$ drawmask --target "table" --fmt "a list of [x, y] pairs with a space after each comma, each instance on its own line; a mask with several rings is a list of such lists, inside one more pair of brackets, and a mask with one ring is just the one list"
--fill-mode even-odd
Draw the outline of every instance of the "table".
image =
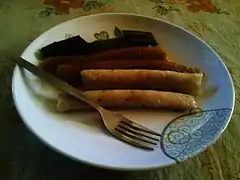
[[[0, 5], [0, 107], [1, 112], [0, 119], [0, 140], [1, 144], [0, 153], [0, 180], [64, 180], [95, 179], [116, 179], [157, 180], [173, 180], [177, 179], [182, 180], [235, 180], [240, 179], [240, 119], [240, 60], [238, 59], [240, 56], [240, 0], [234, 0], [124, 0], [42, 0], [11, 0], [5, 1], [1, 0]], [[83, 164], [69, 159], [55, 152], [45, 145], [30, 132], [21, 121], [14, 106], [11, 93], [11, 81], [12, 71], [14, 67], [14, 59], [18, 57], [27, 45], [35, 38], [43, 32], [57, 24], [66, 20], [85, 15], [104, 12], [116, 12], [135, 13], [164, 19], [186, 28], [205, 40], [223, 59], [231, 73], [235, 84], [236, 92], [236, 104], [234, 113], [231, 122], [221, 138], [204, 152], [197, 156], [189, 160], [170, 167], [148, 171], [138, 172], [119, 172], [100, 169]]]

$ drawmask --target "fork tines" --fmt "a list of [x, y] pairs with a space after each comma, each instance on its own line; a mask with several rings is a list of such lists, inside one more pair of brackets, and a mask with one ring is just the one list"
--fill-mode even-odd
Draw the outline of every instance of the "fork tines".
[[122, 117], [121, 121], [120, 121], [115, 129], [117, 134], [123, 138], [125, 141], [130, 142], [136, 146], [146, 149], [150, 150], [154, 150], [154, 146], [158, 145], [161, 135], [141, 125], [129, 120], [124, 117]]

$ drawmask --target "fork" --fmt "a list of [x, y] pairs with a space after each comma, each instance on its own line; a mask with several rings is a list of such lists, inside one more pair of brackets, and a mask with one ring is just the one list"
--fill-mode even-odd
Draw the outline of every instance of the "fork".
[[48, 73], [29, 62], [21, 58], [19, 58], [16, 62], [19, 66], [27, 70], [36, 76], [50, 84], [71, 95], [89, 105], [96, 110], [97, 110], [105, 127], [109, 133], [118, 139], [127, 143], [134, 146], [148, 150], [153, 150], [157, 146], [161, 136], [160, 134], [129, 119], [118, 113], [111, 111], [105, 109], [94, 102], [89, 100], [77, 89], [63, 81], [49, 73]]

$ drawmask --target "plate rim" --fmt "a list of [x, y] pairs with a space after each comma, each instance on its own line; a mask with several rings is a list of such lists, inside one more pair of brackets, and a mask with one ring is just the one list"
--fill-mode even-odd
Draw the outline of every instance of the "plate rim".
[[[159, 21], [174, 27], [187, 33], [194, 37], [203, 44], [214, 53], [223, 66], [226, 72], [227, 72], [228, 78], [230, 82], [232, 90], [232, 95], [233, 97], [231, 101], [232, 107], [231, 106], [231, 111], [226, 124], [224, 126], [219, 135], [212, 141], [208, 144], [206, 148], [202, 149], [201, 152], [204, 152], [207, 148], [213, 144], [220, 138], [222, 134], [226, 129], [230, 122], [235, 108], [235, 89], [233, 80], [231, 75], [226, 65], [216, 51], [202, 39], [198, 36], [184, 28], [178, 25], [168, 21], [159, 18], [131, 13], [100, 13], [96, 14], [86, 15], [67, 20], [58, 24], [57, 24], [46, 31], [45, 31], [34, 39], [24, 50], [21, 55], [22, 56], [28, 49], [31, 45], [32, 44], [50, 31], [51, 31], [60, 26], [66, 23], [66, 24], [72, 21], [79, 19], [86, 19], [90, 18], [97, 16], [133, 16], [141, 18], [149, 19], [150, 20]], [[49, 143], [46, 139], [42, 138], [37, 132], [33, 130], [31, 126], [29, 126], [19, 108], [19, 105], [16, 100], [16, 96], [15, 92], [16, 92], [14, 84], [16, 79], [17, 71], [18, 67], [16, 65], [13, 72], [11, 89], [13, 97], [13, 101], [16, 107], [18, 113], [20, 117], [28, 129], [42, 142], [58, 153], [59, 153], [75, 161], [78, 161], [86, 164], [89, 165], [97, 167], [111, 170], [126, 171], [130, 171], [135, 170], [140, 171], [160, 168], [167, 167], [176, 164], [176, 162], [174, 162], [163, 165], [158, 164], [149, 166], [150, 165], [138, 167], [134, 166], [129, 167], [119, 166], [110, 166], [103, 164], [89, 161], [78, 158], [66, 152], [59, 149], [53, 145]], [[195, 157], [200, 153], [197, 153], [197, 154], [190, 158], [190, 159]], [[188, 160], [186, 159], [184, 160], [180, 162], [182, 162]]]

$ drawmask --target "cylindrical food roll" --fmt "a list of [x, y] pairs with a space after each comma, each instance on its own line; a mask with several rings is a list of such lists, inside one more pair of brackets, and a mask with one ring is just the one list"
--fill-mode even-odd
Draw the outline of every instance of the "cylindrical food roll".
[[46, 59], [40, 63], [40, 67], [46, 71], [55, 74], [56, 69], [58, 65], [60, 65], [72, 63], [76, 63], [78, 65], [76, 66], [81, 66], [85, 64], [87, 62], [91, 62], [107, 60], [119, 60], [123, 59], [136, 60], [140, 59], [143, 60], [160, 60], [165, 61], [166, 59], [166, 53], [163, 51], [158, 47], [133, 47], [131, 48], [127, 48], [110, 50], [99, 53], [83, 56], [67, 56], [57, 57]]
[[66, 82], [73, 85], [77, 85], [81, 84], [81, 76], [80, 72], [83, 70], [90, 69], [145, 69], [166, 70], [179, 72], [186, 73], [200, 73], [200, 69], [192, 67], [189, 67], [172, 62], [159, 60], [109, 60], [105, 60], [103, 61], [93, 61], [80, 64], [76, 63], [72, 63], [60, 65], [57, 67], [56, 74], [57, 76]]
[[[98, 104], [103, 107], [108, 108], [144, 108], [157, 109], [161, 108], [181, 110], [186, 110], [193, 109], [197, 108], [195, 100], [193, 96], [184, 94], [169, 92], [158, 91], [148, 90], [98, 90], [96, 91], [89, 91], [83, 92], [83, 95], [90, 100]], [[59, 98], [57, 105], [57, 109], [62, 112], [90, 108], [80, 101], [67, 94], [62, 94]]]
[[201, 86], [202, 82], [202, 73], [181, 73], [172, 71], [150, 70], [110, 70], [102, 69], [100, 70], [85, 70], [81, 72], [82, 79], [84, 87], [89, 90], [104, 89], [155, 89], [163, 91], [167, 91], [176, 92], [193, 95], [200, 94], [202, 90]]

